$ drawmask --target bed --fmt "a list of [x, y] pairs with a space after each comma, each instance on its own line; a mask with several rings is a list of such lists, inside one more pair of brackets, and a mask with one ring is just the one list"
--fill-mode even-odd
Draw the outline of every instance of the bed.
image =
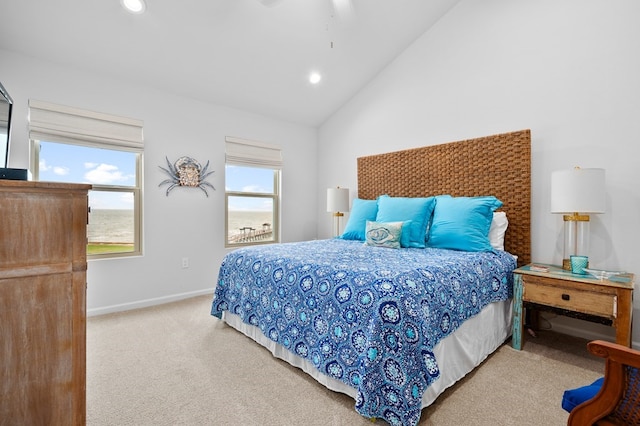
[[[378, 207], [378, 218], [388, 203], [421, 201], [423, 207], [433, 197], [426, 234], [432, 238], [423, 246], [412, 246], [407, 239], [398, 250], [377, 247], [367, 231], [365, 241], [342, 238], [242, 248], [229, 253], [220, 267], [211, 313], [268, 349], [276, 356], [303, 370], [329, 389], [350, 395], [355, 401], [355, 409], [365, 417], [385, 419], [389, 424], [413, 426], [419, 422], [422, 408], [431, 404], [446, 389], [462, 378], [499, 347], [511, 334], [513, 269], [530, 261], [530, 130], [524, 130], [474, 139], [358, 158], [358, 200], [371, 206], [371, 199]], [[471, 250], [437, 245], [443, 223], [436, 209], [458, 201], [484, 201], [489, 198], [500, 200], [490, 210], [504, 212], [508, 220], [508, 230], [504, 236], [504, 249]], [[397, 244], [418, 221], [367, 223], [367, 227], [379, 225], [395, 236], [382, 242]]]

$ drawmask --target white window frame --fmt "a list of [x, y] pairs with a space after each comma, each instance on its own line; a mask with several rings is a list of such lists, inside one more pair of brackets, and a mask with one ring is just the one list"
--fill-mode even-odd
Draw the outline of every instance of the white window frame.
[[[226, 166], [231, 165], [244, 167], [263, 168], [273, 170], [273, 193], [237, 191], [230, 191], [225, 188], [225, 228], [224, 239], [226, 248], [265, 244], [272, 244], [280, 242], [280, 187], [282, 164], [282, 156], [280, 147], [261, 142], [232, 137], [226, 137], [225, 175], [226, 177]], [[242, 242], [230, 242], [228, 225], [229, 221], [229, 198], [234, 196], [272, 199], [274, 222], [272, 226], [273, 239], [265, 241], [257, 240]]]
[[136, 154], [136, 178], [134, 186], [127, 186], [92, 184], [91, 191], [104, 192], [132, 193], [134, 198], [134, 251], [88, 255], [87, 259], [99, 259], [121, 257], [140, 256], [142, 252], [142, 202], [143, 172], [142, 168], [144, 148], [143, 131], [143, 122], [138, 120], [35, 100], [29, 100], [29, 137], [31, 145], [31, 168], [33, 179], [39, 181], [40, 169], [40, 141], [46, 142], [75, 145], [109, 150], [128, 151]]

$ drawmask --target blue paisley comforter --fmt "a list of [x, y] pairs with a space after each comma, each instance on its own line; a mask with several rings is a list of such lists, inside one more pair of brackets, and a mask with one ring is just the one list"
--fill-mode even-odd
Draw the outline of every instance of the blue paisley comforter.
[[432, 352], [436, 344], [459, 327], [466, 319], [479, 313], [486, 305], [512, 297], [512, 270], [517, 266], [514, 258], [507, 252], [466, 252], [437, 249], [392, 249], [369, 247], [358, 241], [334, 239], [242, 248], [228, 254], [221, 264], [211, 314], [220, 318], [224, 310], [236, 314], [246, 323], [259, 327], [265, 336], [311, 362], [322, 372], [357, 389], [356, 410], [364, 416], [382, 418], [393, 425], [416, 425], [420, 419], [422, 393], [439, 375], [438, 363]]

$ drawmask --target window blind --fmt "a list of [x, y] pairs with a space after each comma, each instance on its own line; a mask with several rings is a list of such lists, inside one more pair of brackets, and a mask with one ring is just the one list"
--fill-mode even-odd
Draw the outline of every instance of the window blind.
[[143, 130], [143, 122], [139, 120], [86, 110], [35, 100], [29, 100], [29, 138], [33, 140], [55, 141], [100, 147], [108, 144], [112, 146], [131, 150], [140, 151], [144, 149]]
[[277, 146], [255, 141], [248, 140], [232, 137], [226, 137], [226, 163], [230, 164], [253, 167], [262, 167], [276, 169], [281, 169], [283, 164], [282, 160], [281, 149]]

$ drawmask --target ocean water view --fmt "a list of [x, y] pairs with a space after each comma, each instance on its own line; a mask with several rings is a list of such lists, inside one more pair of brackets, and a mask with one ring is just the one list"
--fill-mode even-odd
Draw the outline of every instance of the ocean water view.
[[[134, 215], [133, 210], [129, 209], [124, 210], [110, 209], [92, 209], [89, 216], [88, 233], [88, 239], [89, 243], [134, 243]], [[228, 232], [230, 237], [248, 232], [250, 228], [257, 231], [272, 227], [273, 221], [273, 214], [269, 211], [230, 211], [228, 218]]]
[[273, 213], [270, 211], [229, 211], [228, 222], [228, 237], [234, 237], [232, 236], [243, 234], [243, 232], [247, 232], [249, 228], [253, 228], [255, 230], [264, 230], [264, 224], [269, 224], [270, 229], [273, 224]]
[[130, 209], [119, 210], [115, 209], [92, 209], [89, 216], [88, 233], [88, 239], [89, 243], [134, 243], [134, 211]]

